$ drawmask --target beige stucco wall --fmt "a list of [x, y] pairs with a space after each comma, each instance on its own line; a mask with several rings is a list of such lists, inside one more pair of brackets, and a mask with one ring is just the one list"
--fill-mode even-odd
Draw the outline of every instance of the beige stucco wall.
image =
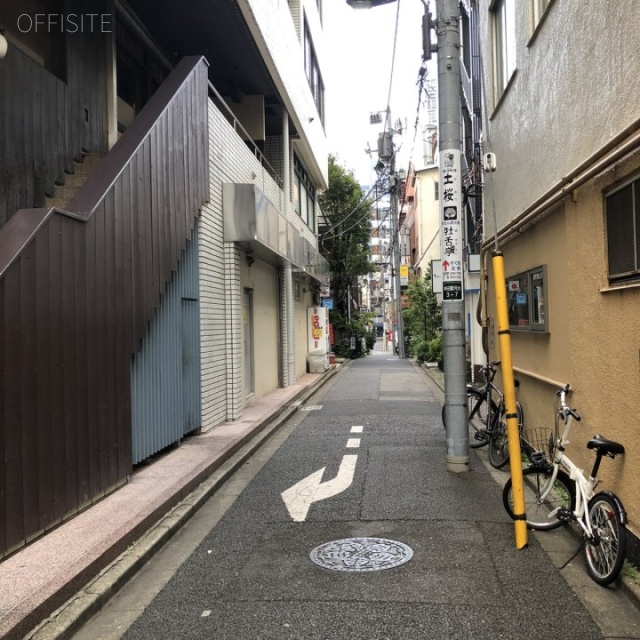
[[435, 186], [439, 180], [439, 171], [437, 165], [416, 171], [416, 197], [417, 203], [415, 224], [417, 225], [418, 251], [419, 267], [425, 275], [430, 267], [431, 260], [440, 258], [441, 250], [441, 240], [439, 236], [439, 202], [435, 198]]
[[[600, 475], [606, 487], [619, 494], [629, 514], [631, 531], [640, 536], [640, 478], [634, 467], [640, 455], [640, 423], [637, 418], [640, 406], [640, 286], [615, 289], [607, 287], [606, 243], [602, 191], [615, 178], [612, 172], [578, 191], [574, 201], [570, 198], [543, 220], [503, 247], [506, 277], [542, 265], [547, 265], [548, 333], [511, 331], [511, 340], [513, 363], [521, 383], [518, 396], [524, 407], [526, 428], [552, 428], [554, 416], [554, 393], [560, 384], [571, 383], [570, 403], [584, 418], [572, 431], [568, 454], [588, 471], [592, 468], [594, 455], [585, 448], [586, 441], [597, 433], [623, 443], [627, 450], [625, 456], [603, 462]], [[490, 269], [488, 306], [489, 312], [491, 358], [499, 358], [495, 328], [495, 291]], [[630, 161], [614, 173], [626, 173], [634, 166], [640, 170], [640, 162]]]
[[[554, 421], [554, 393], [559, 384], [570, 383], [573, 389], [570, 400], [584, 419], [573, 428], [567, 452], [589, 472], [595, 456], [584, 445], [596, 432], [625, 444], [626, 456], [603, 461], [600, 474], [604, 487], [616, 491], [626, 505], [633, 534], [640, 535], [640, 476], [634, 469], [640, 450], [640, 283], [615, 288], [608, 285], [604, 195], [608, 189], [640, 174], [639, 151], [599, 171], [581, 187], [568, 194], [553, 210], [544, 210], [545, 216], [503, 245], [506, 277], [542, 265], [547, 265], [547, 295], [548, 333], [511, 331], [512, 357], [521, 386], [517, 393], [524, 407], [526, 427], [552, 428]], [[498, 229], [509, 229], [512, 221], [579, 165], [592, 166], [591, 156], [627, 128], [630, 137], [640, 118], [640, 76], [636, 73], [640, 60], [640, 39], [636, 36], [640, 19], [640, 1], [572, 3], [553, 0], [545, 18], [533, 36], [528, 4], [517, 2], [517, 70], [499, 104], [488, 95], [484, 128], [485, 150], [497, 153], [497, 172], [485, 177], [485, 235], [494, 231], [493, 214], [495, 209]], [[488, 307], [490, 358], [499, 357], [495, 332], [494, 286], [488, 257], [489, 279]], [[489, 43], [488, 0], [480, 0], [481, 42]], [[491, 87], [490, 51], [484, 50], [485, 86]]]

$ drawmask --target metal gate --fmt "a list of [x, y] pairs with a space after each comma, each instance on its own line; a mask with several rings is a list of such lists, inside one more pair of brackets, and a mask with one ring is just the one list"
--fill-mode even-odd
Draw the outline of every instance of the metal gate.
[[198, 278], [198, 235], [196, 226], [179, 263], [155, 313], [141, 349], [134, 358], [132, 364], [132, 463], [136, 464], [167, 447], [180, 441], [184, 435], [199, 428], [201, 420], [200, 347], [199, 299]]

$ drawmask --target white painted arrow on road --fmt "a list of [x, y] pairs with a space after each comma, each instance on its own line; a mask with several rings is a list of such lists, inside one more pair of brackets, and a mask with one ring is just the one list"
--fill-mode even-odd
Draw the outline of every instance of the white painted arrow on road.
[[303, 522], [306, 518], [309, 509], [312, 503], [337, 495], [347, 489], [352, 484], [358, 455], [344, 455], [336, 477], [325, 482], [321, 482], [325, 467], [311, 474], [280, 494], [293, 520], [297, 522]]

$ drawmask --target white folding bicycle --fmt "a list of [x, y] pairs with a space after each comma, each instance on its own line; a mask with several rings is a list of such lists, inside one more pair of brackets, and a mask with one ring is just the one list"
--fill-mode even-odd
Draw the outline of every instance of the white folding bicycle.
[[[583, 541], [577, 551], [561, 568], [565, 567], [583, 549], [590, 578], [599, 584], [605, 586], [615, 581], [621, 572], [625, 559], [627, 540], [626, 532], [627, 516], [620, 499], [610, 491], [594, 492], [598, 483], [597, 474], [603, 457], [614, 458], [625, 451], [623, 445], [596, 435], [587, 442], [587, 448], [595, 450], [596, 456], [593, 468], [589, 477], [570, 460], [565, 453], [570, 427], [574, 421], [581, 421], [578, 413], [566, 404], [566, 396], [570, 389], [567, 384], [556, 393], [559, 403], [556, 413], [557, 417], [554, 435], [549, 438], [549, 462], [544, 452], [539, 451], [531, 455], [532, 465], [523, 470], [526, 521], [529, 528], [536, 530], [550, 530], [571, 522], [577, 525], [583, 537]], [[513, 508], [512, 480], [510, 477], [503, 489], [503, 503], [510, 516], [515, 519]]]

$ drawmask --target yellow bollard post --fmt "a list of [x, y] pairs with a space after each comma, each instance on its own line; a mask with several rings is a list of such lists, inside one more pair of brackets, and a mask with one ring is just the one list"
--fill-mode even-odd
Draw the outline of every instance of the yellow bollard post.
[[504, 259], [501, 251], [495, 250], [492, 255], [492, 261], [494, 277], [498, 336], [500, 353], [502, 379], [505, 404], [510, 465], [512, 480], [513, 510], [516, 515], [515, 526], [515, 543], [517, 549], [522, 549], [528, 545], [524, 496], [524, 492], [519, 430], [516, 405], [515, 387], [512, 360], [505, 275], [504, 274]]

